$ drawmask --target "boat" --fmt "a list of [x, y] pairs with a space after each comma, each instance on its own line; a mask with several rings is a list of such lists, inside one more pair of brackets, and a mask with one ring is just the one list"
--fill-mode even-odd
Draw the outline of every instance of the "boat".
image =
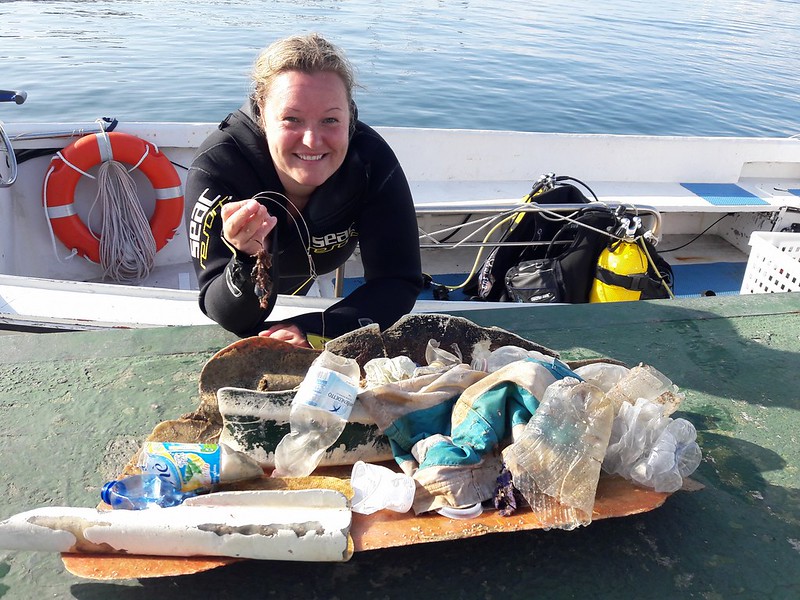
[[[398, 155], [411, 185], [418, 218], [424, 272], [443, 289], [453, 289], [446, 299], [435, 293], [436, 286], [421, 295], [413, 312], [450, 311], [496, 308], [495, 303], [477, 302], [458, 291], [483, 251], [498, 241], [483, 235], [497, 220], [521, 210], [540, 210], [523, 202], [535, 182], [543, 176], [572, 177], [585, 184], [603, 205], [618, 206], [643, 217], [662, 254], [676, 271], [676, 297], [739, 293], [750, 251], [752, 233], [800, 233], [800, 138], [739, 138], [573, 134], [377, 127]], [[109, 280], [101, 266], [69, 249], [55, 234], [43, 204], [43, 190], [57, 152], [94, 133], [112, 130], [148, 142], [172, 164], [181, 187], [196, 148], [217, 125], [213, 123], [123, 122], [105, 118], [85, 123], [4, 123], [1, 127], [0, 157], [6, 157], [1, 177], [14, 182], [0, 189], [4, 217], [0, 226], [0, 328], [14, 330], [46, 331], [209, 324], [197, 305], [197, 282], [189, 254], [191, 207], [188, 202], [156, 255], [153, 268], [135, 282]], [[281, 296], [272, 317], [277, 320], [308, 311], [322, 310], [358, 283], [360, 264], [357, 253], [334, 275], [319, 278], [316, 291], [304, 297]], [[95, 181], [76, 175], [73, 207], [81, 222], [89, 223], [91, 207], [98, 191]], [[138, 169], [131, 171], [144, 212], [153, 216], [155, 203], [152, 183]], [[53, 200], [56, 187], [52, 187], [49, 211], [56, 210], [69, 199]]]

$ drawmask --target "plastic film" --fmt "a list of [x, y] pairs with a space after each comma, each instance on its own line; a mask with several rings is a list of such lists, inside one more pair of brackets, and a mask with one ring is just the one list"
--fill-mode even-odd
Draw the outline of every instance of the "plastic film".
[[503, 459], [512, 476], [514, 484], [534, 511], [554, 515], [563, 525], [559, 528], [570, 529], [591, 523], [593, 506], [602, 463], [611, 432], [614, 415], [611, 403], [598, 387], [569, 377], [552, 383], [547, 389], [540, 406], [527, 425], [520, 439], [503, 450]]

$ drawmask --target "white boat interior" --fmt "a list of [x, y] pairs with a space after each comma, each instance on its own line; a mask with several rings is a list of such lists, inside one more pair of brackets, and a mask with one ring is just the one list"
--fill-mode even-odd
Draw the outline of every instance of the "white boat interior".
[[[495, 216], [518, 207], [538, 176], [548, 173], [571, 176], [587, 184], [601, 202], [626, 205], [652, 216], [652, 226], [660, 240], [658, 247], [664, 258], [676, 269], [676, 295], [687, 296], [709, 293], [736, 293], [748, 258], [750, 234], [755, 231], [800, 231], [800, 139], [675, 137], [565, 134], [400, 128], [377, 128], [394, 149], [409, 179], [417, 209], [424, 271], [448, 285], [461, 281], [470, 270], [482, 241], [473, 232], [482, 215]], [[42, 201], [43, 185], [53, 154], [85, 134], [99, 131], [99, 123], [5, 123], [2, 128], [17, 157], [16, 182], [0, 189], [0, 325], [56, 328], [131, 327], [210, 323], [197, 306], [197, 283], [190, 259], [187, 223], [193, 206], [187, 201], [184, 207], [186, 217], [170, 242], [158, 253], [151, 274], [134, 285], [109, 282], [100, 266], [74, 254], [53, 235]], [[170, 158], [183, 182], [195, 150], [216, 123], [117, 123], [114, 129], [149, 141]], [[357, 253], [344, 268], [344, 280], [335, 285], [332, 275], [320, 279], [320, 298], [280, 298], [274, 318], [325, 308], [334, 296], [357, 284], [361, 266]], [[91, 211], [97, 192], [96, 182], [83, 176], [75, 193], [75, 208], [82, 221], [98, 231], [98, 210]], [[417, 310], [488, 308], [487, 303], [442, 301], [421, 297]], [[138, 171], [131, 172], [145, 213], [151, 215], [156, 202], [149, 181]], [[10, 154], [0, 148], [0, 176], [10, 177]]]

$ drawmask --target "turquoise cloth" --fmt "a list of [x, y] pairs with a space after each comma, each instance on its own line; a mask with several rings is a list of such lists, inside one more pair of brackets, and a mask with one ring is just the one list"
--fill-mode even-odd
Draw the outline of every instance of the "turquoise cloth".
[[[464, 417], [457, 422], [455, 417], [437, 432], [450, 437], [451, 441], [442, 441], [428, 448], [424, 459], [419, 465], [420, 469], [439, 466], [473, 465], [479, 463], [484, 456], [495, 449], [511, 432], [514, 426], [527, 424], [539, 405], [539, 399], [528, 389], [513, 381], [506, 380], [501, 377], [497, 383], [469, 400], [469, 406]], [[568, 376], [581, 379], [562, 362], [554, 358], [552, 362], [529, 358], [523, 361], [544, 367], [557, 380]], [[428, 431], [433, 422], [426, 423], [420, 418], [425, 416], [414, 413], [408, 415], [417, 423], [424, 423]], [[416, 439], [423, 439], [426, 435]]]
[[372, 388], [359, 395], [364, 406], [390, 441], [394, 457], [405, 473], [414, 477], [417, 487], [413, 509], [418, 513], [445, 507], [464, 507], [490, 499], [494, 493], [497, 478], [502, 468], [500, 446], [520, 433], [536, 411], [547, 387], [556, 381], [568, 377], [580, 378], [558, 359], [542, 360], [528, 358], [510, 363], [492, 373], [473, 370], [467, 365], [461, 364], [437, 374], [423, 376]]
[[454, 397], [433, 407], [412, 412], [393, 422], [383, 433], [388, 437], [396, 461], [400, 464], [406, 461], [414, 459], [411, 453], [411, 448], [420, 441], [436, 433], [441, 433], [449, 436], [451, 430], [450, 421], [453, 407], [458, 397]]

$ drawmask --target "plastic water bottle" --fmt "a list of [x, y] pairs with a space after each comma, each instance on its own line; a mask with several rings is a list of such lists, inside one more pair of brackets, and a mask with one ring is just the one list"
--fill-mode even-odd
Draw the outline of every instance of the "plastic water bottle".
[[201, 491], [214, 491], [218, 485], [263, 477], [263, 470], [257, 461], [245, 453], [234, 450], [224, 444], [201, 443], [159, 442], [146, 442], [141, 451], [137, 465], [146, 473], [156, 474], [183, 492]]
[[107, 482], [103, 487], [100, 494], [102, 501], [109, 505], [114, 509], [140, 510], [155, 507], [171, 507], [182, 503], [187, 498], [197, 494], [190, 492], [182, 492], [173, 485], [156, 474], [141, 474]]
[[307, 375], [301, 383], [293, 400], [290, 413], [290, 432], [280, 441], [275, 451], [275, 470], [272, 476], [285, 477], [301, 477], [309, 475], [319, 463], [324, 452], [336, 442], [345, 427], [357, 395], [360, 370], [356, 360], [338, 356], [326, 350], [321, 353], [312, 364]]

